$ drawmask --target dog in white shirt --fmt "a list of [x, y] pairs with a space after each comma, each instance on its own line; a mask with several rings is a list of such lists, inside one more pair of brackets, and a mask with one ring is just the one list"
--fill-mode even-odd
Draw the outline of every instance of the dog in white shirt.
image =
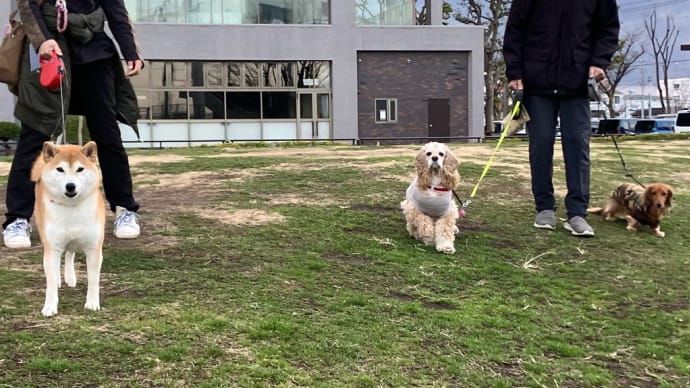
[[458, 172], [459, 161], [452, 152], [445, 144], [436, 142], [429, 142], [420, 149], [415, 158], [416, 175], [407, 189], [405, 199], [401, 203], [401, 208], [406, 221], [406, 228], [410, 235], [428, 245], [435, 246], [437, 251], [449, 254], [455, 253], [454, 241], [457, 230], [456, 222], [459, 216], [458, 208], [453, 199], [453, 190], [460, 184], [460, 176]]

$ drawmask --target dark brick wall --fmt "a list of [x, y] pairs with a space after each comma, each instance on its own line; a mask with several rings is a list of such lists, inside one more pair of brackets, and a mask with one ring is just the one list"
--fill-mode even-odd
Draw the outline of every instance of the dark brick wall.
[[[450, 136], [468, 136], [468, 53], [464, 52], [358, 52], [358, 135], [362, 138], [375, 138], [428, 136], [427, 100], [431, 98], [448, 98], [450, 107]], [[375, 123], [374, 101], [378, 98], [398, 98], [398, 123]]]

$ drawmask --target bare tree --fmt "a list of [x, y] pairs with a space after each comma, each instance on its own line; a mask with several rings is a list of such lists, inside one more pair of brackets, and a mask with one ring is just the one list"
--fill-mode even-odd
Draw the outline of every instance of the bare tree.
[[604, 100], [609, 113], [609, 117], [615, 117], [621, 113], [616, 107], [614, 103], [617, 89], [624, 77], [630, 73], [634, 64], [645, 52], [644, 48], [641, 44], [637, 45], [634, 43], [639, 42], [641, 31], [627, 32], [619, 41], [618, 48], [614, 54], [607, 71], [607, 82], [599, 83], [600, 89], [608, 98]]
[[[655, 9], [644, 24], [652, 46], [652, 53], [654, 56], [657, 88], [662, 108], [666, 113], [669, 113], [669, 102], [668, 71], [673, 53], [678, 38], [679, 32], [676, 28], [674, 21], [671, 15], [666, 15], [666, 28], [663, 34], [657, 33], [657, 17]], [[661, 77], [663, 77], [664, 89], [661, 85]]]
[[[417, 7], [417, 0], [411, 0], [417, 9], [415, 11], [416, 25], [424, 25], [431, 24], [428, 11], [431, 7], [431, 0], [424, 0], [423, 4], [421, 4], [421, 7]], [[453, 8], [449, 2], [443, 2], [442, 9], [442, 24], [447, 25], [450, 18], [453, 12]]]
[[[454, 18], [461, 23], [485, 26], [485, 32], [484, 68], [485, 80], [485, 134], [493, 133], [493, 122], [496, 114], [501, 114], [507, 105], [506, 81], [503, 70], [504, 66], [501, 52], [502, 46], [502, 27], [505, 23], [510, 10], [511, 0], [459, 0], [459, 10]], [[496, 95], [500, 96], [500, 102], [496, 101]], [[502, 110], [496, 111], [496, 107]]]

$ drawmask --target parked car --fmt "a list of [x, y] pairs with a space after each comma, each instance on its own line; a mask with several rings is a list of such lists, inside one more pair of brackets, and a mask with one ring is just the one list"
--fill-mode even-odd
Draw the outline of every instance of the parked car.
[[677, 113], [674, 123], [674, 128], [675, 132], [690, 132], [690, 111], [682, 111]]
[[673, 127], [675, 121], [667, 119], [644, 119], [642, 120], [638, 120], [635, 126], [634, 130], [635, 134], [670, 134], [674, 133]]
[[635, 125], [638, 120], [633, 118], [618, 118], [614, 119], [604, 119], [599, 121], [598, 128], [592, 133], [601, 135], [612, 134], [616, 134], [620, 135], [633, 134], [635, 133]]

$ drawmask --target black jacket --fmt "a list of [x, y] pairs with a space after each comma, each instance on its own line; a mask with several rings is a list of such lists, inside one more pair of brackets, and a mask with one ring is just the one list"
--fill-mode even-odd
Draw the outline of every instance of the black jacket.
[[526, 94], [545, 95], [587, 96], [587, 83], [590, 66], [596, 66], [606, 70], [618, 46], [619, 22], [616, 0], [513, 0], [505, 31], [503, 50], [508, 80], [522, 79]]
[[[48, 136], [59, 134], [62, 125], [61, 121], [62, 113], [66, 111], [70, 114], [83, 115], [87, 108], [71, 103], [71, 65], [89, 63], [99, 61], [111, 61], [115, 75], [115, 87], [113, 91], [115, 95], [117, 120], [132, 127], [138, 137], [137, 121], [138, 117], [137, 99], [130, 80], [126, 77], [114, 43], [104, 32], [96, 32], [88, 42], [82, 43], [72, 35], [69, 28], [78, 23], [71, 19], [83, 13], [90, 13], [101, 7], [125, 60], [143, 59], [140, 54], [135, 40], [134, 31], [122, 0], [67, 0], [70, 22], [70, 26], [65, 33], [58, 33], [55, 26], [54, 13], [55, 0], [18, 0], [17, 4], [28, 39], [23, 54], [19, 83], [17, 87], [18, 97], [14, 111], [15, 117], [23, 123]], [[38, 72], [30, 71], [29, 42], [35, 51], [46, 39], [55, 39], [61, 47], [66, 71], [61, 94], [57, 91], [49, 91], [40, 85]]]

